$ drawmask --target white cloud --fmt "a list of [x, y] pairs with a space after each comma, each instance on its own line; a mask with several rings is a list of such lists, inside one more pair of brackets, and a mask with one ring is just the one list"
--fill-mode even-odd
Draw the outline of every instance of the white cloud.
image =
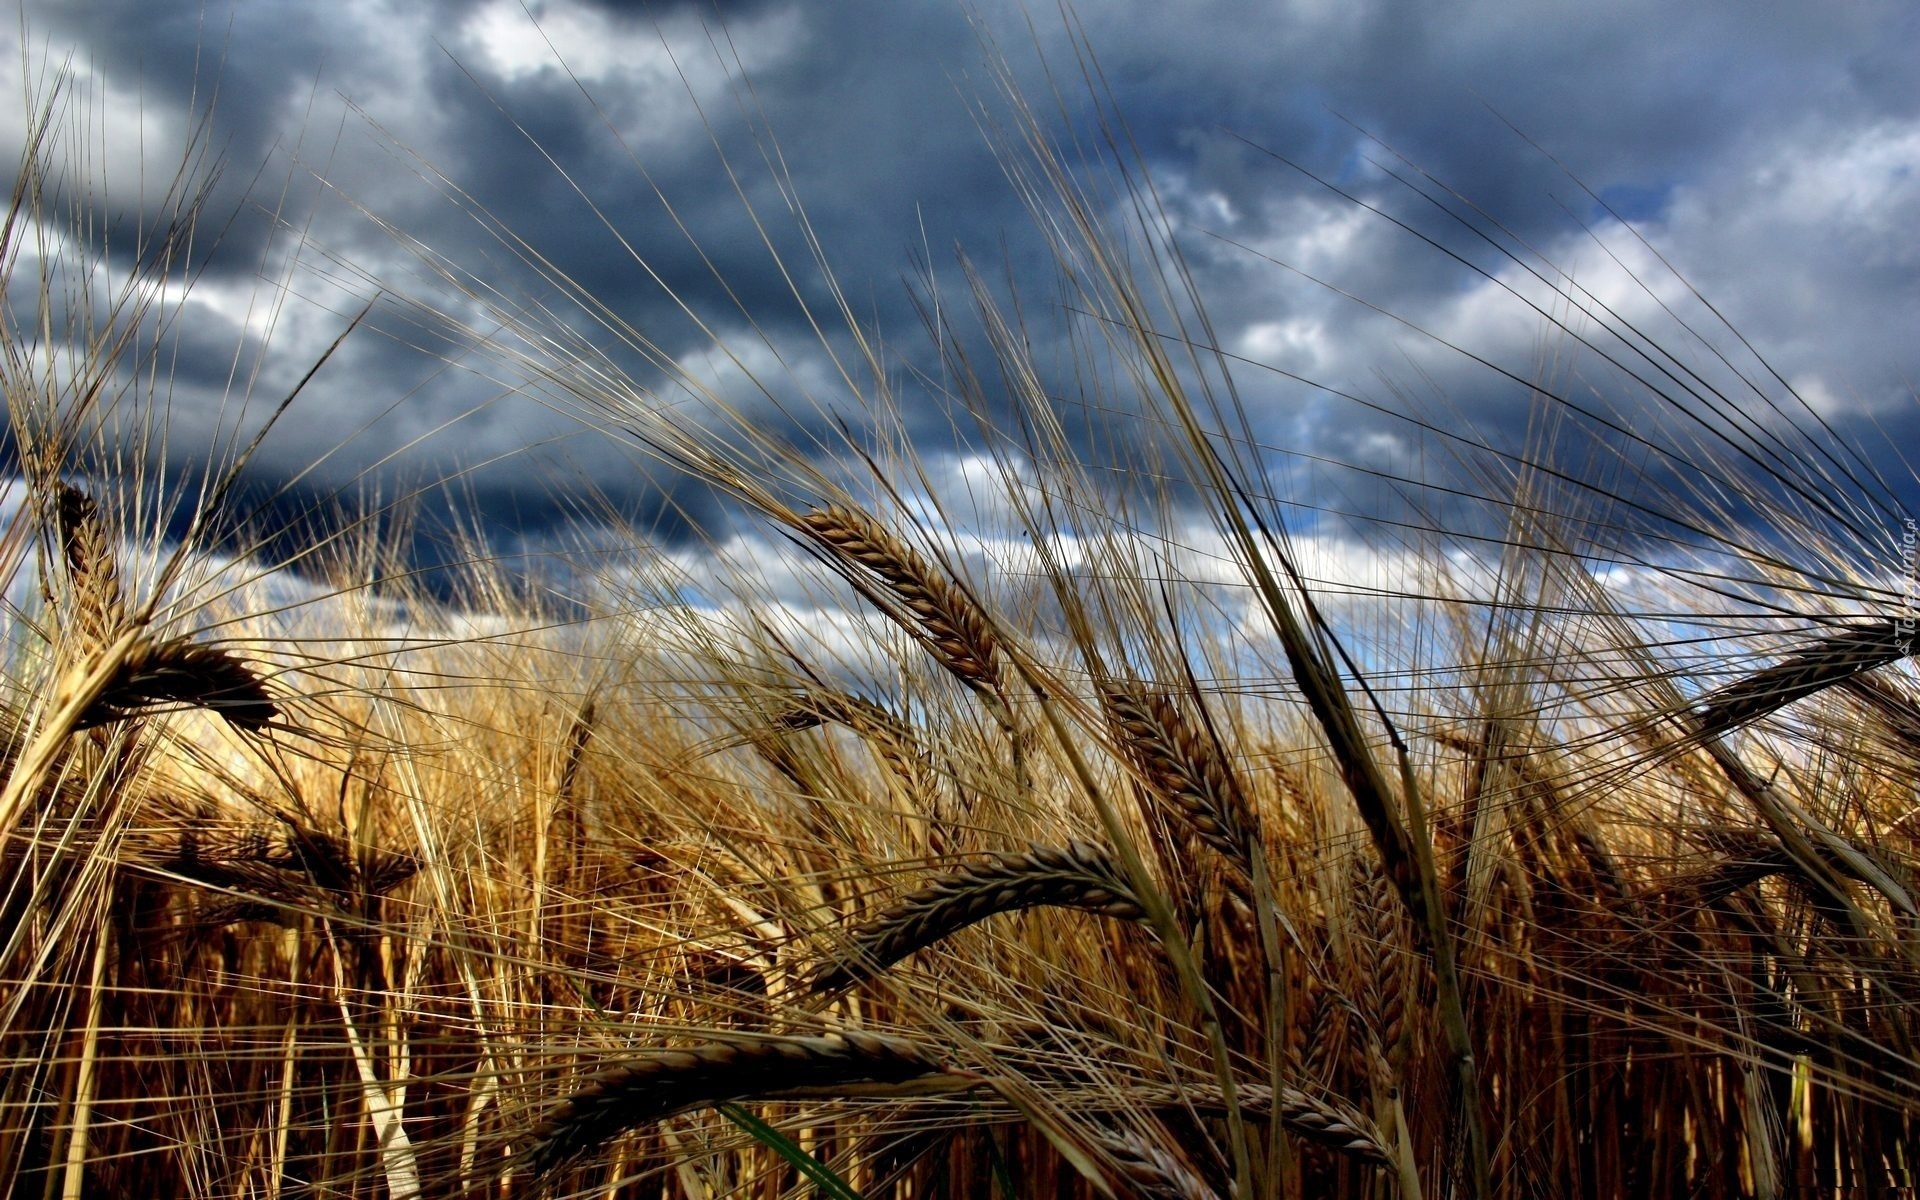
[[575, 3], [541, 3], [527, 9], [517, 0], [491, 0], [474, 10], [460, 28], [460, 42], [477, 50], [485, 65], [511, 85], [532, 78], [572, 78], [593, 92], [630, 146], [657, 145], [699, 132], [700, 122], [687, 103], [689, 97], [703, 108], [730, 102], [728, 93], [746, 80], [810, 52], [803, 6], [779, 5], [728, 22], [724, 29], [695, 15], [643, 20], [619, 17], [604, 7]]
[[1286, 319], [1254, 322], [1242, 332], [1234, 349], [1236, 353], [1261, 363], [1303, 374], [1317, 373], [1323, 368], [1330, 348], [1328, 333], [1323, 322], [1316, 316], [1294, 316]]

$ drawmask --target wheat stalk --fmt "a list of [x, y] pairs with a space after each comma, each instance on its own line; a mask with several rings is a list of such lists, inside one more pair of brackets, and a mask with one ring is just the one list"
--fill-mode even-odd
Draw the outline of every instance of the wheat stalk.
[[80, 715], [75, 727], [88, 728], [136, 716], [156, 705], [171, 704], [209, 709], [236, 727], [258, 733], [278, 716], [278, 706], [250, 665], [222, 648], [203, 645], [181, 638], [156, 642], [141, 636], [116, 665], [105, 686]]
[[[1363, 1162], [1380, 1166], [1391, 1165], [1392, 1155], [1371, 1122], [1347, 1106], [1286, 1085], [1278, 1090], [1279, 1104], [1274, 1103], [1274, 1090], [1264, 1085], [1245, 1083], [1236, 1086], [1236, 1102], [1251, 1119], [1276, 1116], [1295, 1135]], [[1207, 1085], [1180, 1087], [1157, 1085], [1076, 1091], [1063, 1098], [1063, 1104], [1082, 1111], [1141, 1110], [1196, 1113], [1209, 1116], [1225, 1112], [1226, 1104], [1217, 1086]]]
[[1124, 750], [1156, 794], [1170, 802], [1184, 825], [1242, 872], [1250, 874], [1254, 817], [1244, 791], [1215, 738], [1195, 728], [1171, 697], [1130, 682], [1110, 680], [1101, 687], [1101, 697]]
[[832, 505], [796, 516], [798, 527], [845, 561], [879, 578], [906, 609], [904, 614], [888, 604], [885, 609], [931, 649], [942, 666], [969, 687], [996, 697], [1003, 697], [1002, 656], [997, 637], [976, 603], [950, 578], [868, 514], [843, 505]]
[[1124, 1182], [1130, 1194], [1145, 1200], [1219, 1200], [1218, 1193], [1210, 1186], [1179, 1156], [1132, 1133], [1095, 1136], [1093, 1143]]
[[277, 706], [250, 665], [225, 650], [180, 638], [157, 640], [136, 629], [143, 621], [131, 612], [122, 589], [114, 539], [94, 499], [82, 489], [61, 481], [53, 484], [53, 513], [67, 580], [66, 624], [75, 644], [83, 654], [99, 654], [125, 635], [134, 634], [98, 691], [78, 715], [73, 728], [91, 728], [132, 717], [155, 705], [169, 703], [211, 709], [239, 728], [257, 732], [279, 715]]
[[1105, 850], [1077, 840], [1062, 848], [1042, 848], [1020, 855], [996, 854], [985, 863], [961, 868], [912, 893], [855, 933], [844, 956], [818, 966], [808, 985], [815, 992], [831, 991], [873, 976], [899, 960], [994, 915], [1041, 906], [1077, 908], [1124, 920], [1141, 920], [1145, 909]]
[[1845, 629], [1797, 650], [1779, 662], [1707, 694], [1692, 713], [1691, 731], [1702, 740], [1716, 737], [1834, 685], [1841, 684], [1914, 653], [1911, 628], [1891, 619]]
[[88, 646], [104, 646], [128, 623], [127, 610], [119, 582], [119, 570], [113, 540], [90, 494], [60, 480], [54, 484], [54, 516], [65, 566], [69, 595], [68, 624], [75, 636]]
[[958, 1087], [967, 1083], [934, 1061], [916, 1043], [857, 1030], [822, 1036], [789, 1036], [749, 1042], [714, 1042], [687, 1047], [655, 1050], [607, 1069], [553, 1109], [526, 1134], [527, 1167], [534, 1175], [545, 1175], [566, 1162], [587, 1153], [625, 1131], [690, 1110], [733, 1101], [873, 1093], [870, 1084], [884, 1088], [945, 1076]]

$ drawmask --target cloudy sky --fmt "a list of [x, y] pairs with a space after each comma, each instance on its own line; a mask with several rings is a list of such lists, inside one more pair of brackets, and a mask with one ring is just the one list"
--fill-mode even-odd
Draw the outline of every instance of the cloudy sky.
[[[316, 377], [254, 459], [253, 480], [305, 499], [342, 492], [391, 496], [458, 474], [458, 507], [502, 545], [543, 545], [594, 497], [673, 536], [673, 503], [707, 516], [707, 500], [648, 467], [626, 439], [512, 392], [516, 379], [455, 332], [409, 328], [392, 296], [427, 302], [485, 326], [486, 308], [443, 287], [411, 240], [517, 305], [554, 295], [471, 213], [481, 210], [671, 358], [750, 413], [762, 404], [688, 313], [728, 339], [774, 390], [829, 397], [837, 385], [793, 289], [816, 306], [829, 295], [791, 220], [782, 187], [803, 203], [843, 294], [896, 355], [902, 381], [931, 364], [911, 294], [925, 263], [951, 282], [958, 248], [1021, 296], [1041, 340], [1064, 325], [1053, 264], [982, 130], [978, 111], [1001, 112], [981, 40], [995, 42], [1051, 131], [1093, 128], [1069, 30], [1052, 4], [989, 0], [781, 0], [340, 0], [26, 0], [0, 54], [14, 96], [67, 70], [77, 131], [114, 219], [133, 221], [204, 113], [224, 168], [211, 203], [226, 229], [180, 309], [164, 453], [178, 468], [237, 418], [233, 363], [256, 364], [255, 407], [284, 395], [377, 287], [391, 298]], [[1503, 445], [1520, 438], [1526, 415], [1512, 388], [1414, 330], [1424, 328], [1524, 376], [1555, 351], [1543, 320], [1500, 287], [1519, 273], [1386, 173], [1393, 147], [1635, 322], [1665, 321], [1656, 298], [1681, 303], [1654, 250], [1685, 274], [1817, 412], [1852, 440], [1904, 445], [1914, 434], [1920, 302], [1920, 10], [1906, 3], [1453, 3], [1080, 0], [1076, 17], [1165, 203], [1222, 347], [1249, 362], [1236, 377], [1280, 488], [1315, 487], [1320, 459], [1415, 474], [1433, 453], [1412, 428], [1288, 379], [1284, 371], [1389, 407], [1410, 402]], [[1494, 271], [1490, 281], [1288, 165], [1290, 161], [1445, 241]], [[1392, 489], [1362, 473], [1313, 499], [1328, 508], [1383, 509]], [[951, 425], [931, 404], [908, 421], [937, 472]], [[1634, 424], [1636, 403], [1597, 374], [1571, 386]], [[742, 195], [798, 270], [790, 286], [761, 242]], [[8, 106], [0, 155], [15, 157], [26, 121]], [[660, 380], [602, 335], [600, 342], [645, 386]], [[1650, 295], [1619, 276], [1616, 259], [1657, 281]], [[1567, 170], [1633, 225], [1621, 230]]]

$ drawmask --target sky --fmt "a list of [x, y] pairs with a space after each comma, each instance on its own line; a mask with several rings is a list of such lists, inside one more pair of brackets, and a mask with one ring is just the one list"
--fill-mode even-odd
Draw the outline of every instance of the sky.
[[[1501, 445], [1526, 437], [1525, 398], [1422, 330], [1525, 375], [1558, 352], [1542, 317], [1502, 288], [1516, 273], [1389, 174], [1414, 164], [1637, 322], [1686, 300], [1659, 260], [1680, 271], [1824, 420], [1885, 463], [1914, 436], [1920, 302], [1920, 10], [1907, 3], [1293, 3], [1080, 1], [1070, 22], [1053, 5], [1002, 0], [653, 0], [338, 0], [26, 0], [0, 33], [0, 69], [14, 95], [38, 95], [64, 70], [75, 145], [89, 145], [104, 229], [140, 222], [199, 121], [222, 166], [207, 207], [222, 235], [197, 241], [168, 359], [164, 437], [148, 448], [169, 472], [189, 474], [221, 432], [248, 427], [303, 376], [369, 298], [385, 297], [307, 385], [250, 462], [249, 482], [292, 508], [333, 497], [390, 498], [454, 478], [456, 493], [428, 492], [429, 522], [466, 521], [507, 553], [569, 542], [605, 508], [673, 543], [727, 518], [715, 498], [647, 462], [613, 409], [586, 413], [531, 396], [473, 333], [409, 321], [426, 304], [487, 328], [486, 306], [448, 289], [430, 265], [443, 262], [512, 305], [551, 303], [553, 292], [497, 236], [503, 230], [755, 420], [787, 422], [712, 346], [716, 332], [783, 397], [803, 390], [838, 412], [840, 384], [804, 310], [830, 296], [789, 213], [801, 202], [842, 295], [896, 360], [907, 425], [933, 475], [964, 482], [970, 459], [950, 412], [910, 383], [932, 364], [916, 299], [952, 286], [962, 254], [1023, 304], [1042, 343], [1070, 345], [1054, 264], [979, 115], [1004, 114], [985, 47], [995, 46], [1055, 137], [1096, 128], [1075, 55], [1083, 38], [1147, 168], [1268, 459], [1274, 489], [1322, 508], [1389, 512], [1406, 499], [1379, 478], [1424, 472], [1435, 449], [1385, 410], [1412, 405]], [[552, 318], [597, 340], [649, 396], [661, 378], [575, 312]], [[1642, 415], [1601, 373], [1574, 383], [1631, 429]], [[1481, 276], [1355, 200], [1427, 229], [1490, 269]], [[1122, 424], [1086, 413], [1070, 431], [1097, 457]], [[0, 161], [18, 159], [27, 117], [0, 115]], [[794, 268], [790, 276], [768, 255], [747, 203]], [[1621, 262], [1657, 283], [1643, 291], [1619, 274]], [[1291, 377], [1363, 398], [1358, 407]]]

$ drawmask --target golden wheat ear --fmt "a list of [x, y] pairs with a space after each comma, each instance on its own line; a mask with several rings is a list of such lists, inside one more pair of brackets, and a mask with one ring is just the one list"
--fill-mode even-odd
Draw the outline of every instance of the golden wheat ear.
[[1172, 696], [1130, 681], [1112, 680], [1102, 684], [1100, 694], [1110, 722], [1124, 750], [1153, 791], [1200, 840], [1220, 854], [1245, 877], [1251, 877], [1256, 821], [1254, 810], [1217, 741], [1183, 712]]
[[79, 487], [60, 481], [54, 485], [54, 517], [69, 593], [68, 618], [75, 633], [91, 645], [105, 645], [127, 620], [113, 541], [94, 499]]
[[[1335, 1100], [1319, 1097], [1289, 1085], [1277, 1091], [1257, 1083], [1239, 1087], [1236, 1102], [1254, 1119], [1278, 1119], [1293, 1135], [1372, 1167], [1390, 1166], [1394, 1155], [1373, 1123], [1354, 1109]], [[1122, 1109], [1127, 1111], [1196, 1114], [1212, 1117], [1225, 1112], [1225, 1100], [1217, 1088], [1191, 1086], [1178, 1088], [1162, 1084], [1107, 1092], [1089, 1091], [1073, 1093], [1073, 1103], [1087, 1110]]]
[[1219, 1195], [1184, 1159], [1170, 1150], [1131, 1133], [1119, 1133], [1094, 1137], [1091, 1142], [1127, 1189], [1126, 1194], [1145, 1200], [1219, 1200]]
[[[279, 708], [251, 666], [224, 649], [197, 644], [185, 638], [155, 640], [142, 633], [131, 641], [98, 695], [82, 712], [74, 726], [82, 730], [132, 718], [161, 705], [204, 708], [217, 713], [238, 728], [257, 733], [279, 715]], [[101, 650], [135, 627], [139, 620], [130, 610], [122, 588], [113, 534], [95, 499], [80, 488], [60, 480], [54, 486], [53, 514], [69, 593], [69, 627], [87, 650]]]
[[681, 1048], [656, 1050], [603, 1071], [548, 1113], [527, 1135], [527, 1168], [540, 1177], [608, 1142], [621, 1133], [690, 1110], [733, 1101], [802, 1097], [821, 1098], [865, 1092], [873, 1086], [904, 1085], [934, 1077], [951, 1077], [958, 1086], [971, 1086], [929, 1057], [919, 1046], [898, 1038], [856, 1031], [816, 1037], [788, 1036], [750, 1042], [717, 1042]]
[[991, 623], [972, 598], [953, 580], [870, 515], [845, 506], [833, 505], [797, 516], [796, 526], [845, 562], [882, 580], [906, 612], [885, 606], [904, 628], [921, 640], [949, 673], [977, 692], [998, 697], [1003, 689], [1003, 654]]
[[1915, 649], [1911, 625], [1890, 618], [1872, 624], [1850, 627], [1796, 650], [1781, 661], [1707, 694], [1693, 713], [1691, 733], [1704, 740], [1731, 731], [1825, 689], [1848, 682], [1913, 654]]
[[258, 733], [279, 715], [278, 706], [249, 664], [223, 649], [197, 644], [184, 638], [157, 643], [143, 640], [137, 643], [117, 666], [111, 680], [75, 725], [83, 729], [137, 716], [162, 704], [203, 708], [216, 713], [238, 728]]
[[1042, 848], [1023, 855], [995, 855], [986, 863], [962, 868], [909, 895], [856, 932], [843, 958], [818, 966], [807, 984], [813, 992], [833, 991], [871, 977], [918, 950], [934, 944], [993, 915], [1043, 906], [1075, 908], [1125, 920], [1142, 920], [1146, 911], [1119, 868], [1105, 852], [1089, 843], [1076, 841], [1063, 848]]
[[[1359, 1161], [1378, 1167], [1388, 1167], [1393, 1161], [1392, 1153], [1370, 1121], [1346, 1106], [1289, 1087], [1281, 1089], [1276, 1102], [1269, 1098], [1269, 1111], [1276, 1111], [1283, 1125], [1296, 1135]], [[1262, 1097], [1256, 1095], [1250, 1099], [1250, 1107]]]

